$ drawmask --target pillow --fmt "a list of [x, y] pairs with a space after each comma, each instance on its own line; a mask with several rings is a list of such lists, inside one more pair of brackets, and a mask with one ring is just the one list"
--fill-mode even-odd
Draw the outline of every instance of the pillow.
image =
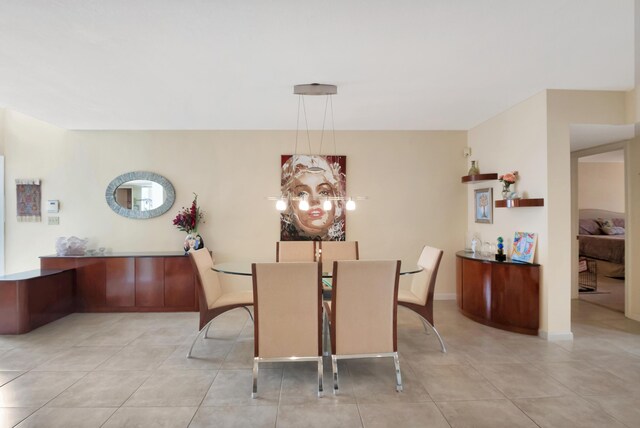
[[615, 226], [611, 219], [607, 219], [597, 218], [597, 222], [600, 226], [600, 228], [604, 234], [609, 235], [622, 235], [625, 233], [625, 229], [623, 227]]
[[579, 219], [579, 234], [588, 235], [601, 235], [602, 233], [599, 224], [593, 219]]
[[619, 227], [625, 228], [625, 219], [623, 218], [613, 218], [612, 221], [614, 226]]

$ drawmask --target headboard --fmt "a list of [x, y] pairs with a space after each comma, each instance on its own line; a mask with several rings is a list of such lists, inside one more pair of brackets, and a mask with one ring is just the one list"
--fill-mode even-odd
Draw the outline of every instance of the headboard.
[[579, 209], [579, 219], [590, 219], [605, 218], [609, 219], [616, 218], [620, 218], [625, 219], [625, 213], [596, 209]]

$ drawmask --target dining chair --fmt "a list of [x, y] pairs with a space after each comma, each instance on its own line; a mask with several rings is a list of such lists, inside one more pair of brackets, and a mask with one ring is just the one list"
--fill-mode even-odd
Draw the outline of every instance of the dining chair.
[[276, 262], [316, 262], [316, 241], [276, 241]]
[[330, 271], [333, 267], [333, 262], [339, 260], [359, 260], [359, 254], [358, 241], [319, 241], [319, 251], [320, 257], [319, 261], [323, 264], [323, 271]]
[[330, 325], [331, 354], [334, 384], [333, 388], [334, 394], [339, 391], [337, 360], [370, 357], [393, 357], [396, 375], [396, 391], [402, 391], [403, 387], [397, 348], [397, 300], [399, 281], [400, 261], [392, 260], [382, 261], [335, 261], [333, 267], [333, 291], [331, 301], [324, 304], [326, 318]]
[[318, 397], [323, 395], [322, 325], [322, 293], [320, 264], [313, 262], [301, 262], [297, 263], [252, 263], [254, 306], [255, 319], [254, 324], [254, 350], [252, 398], [257, 398], [257, 385], [260, 362], [317, 361], [318, 381]]
[[417, 264], [424, 269], [422, 271], [412, 276], [412, 282], [409, 289], [401, 288], [398, 293], [398, 304], [407, 308], [417, 313], [421, 319], [426, 332], [428, 332], [428, 327], [432, 329], [436, 335], [440, 343], [442, 352], [446, 354], [446, 347], [439, 333], [435, 327], [433, 316], [433, 305], [434, 291], [438, 270], [444, 251], [433, 247], [425, 246], [422, 251]]
[[224, 290], [220, 283], [217, 272], [213, 271], [213, 259], [209, 250], [205, 247], [198, 250], [193, 250], [188, 253], [195, 272], [199, 301], [200, 322], [199, 323], [199, 332], [192, 344], [186, 358], [191, 358], [192, 352], [195, 344], [204, 330], [203, 338], [207, 338], [208, 330], [211, 324], [216, 317], [229, 310], [241, 307], [245, 309], [253, 321], [253, 316], [248, 307], [253, 305], [253, 292], [242, 290]]

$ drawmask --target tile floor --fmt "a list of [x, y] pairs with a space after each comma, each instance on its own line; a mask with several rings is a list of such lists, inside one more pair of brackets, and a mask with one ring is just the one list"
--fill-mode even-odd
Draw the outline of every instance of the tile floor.
[[573, 302], [574, 341], [550, 343], [537, 338], [504, 332], [475, 323], [458, 314], [454, 302], [436, 302], [436, 321], [450, 352], [441, 354], [434, 334], [425, 335], [417, 318], [402, 307], [399, 311], [399, 347], [405, 391], [396, 394], [392, 360], [350, 360], [340, 364], [341, 393], [334, 397], [330, 391], [330, 365], [325, 366], [325, 383], [329, 392], [322, 399], [315, 396], [315, 363], [273, 364], [260, 370], [259, 399], [250, 399], [253, 326], [244, 310], [235, 310], [220, 317], [210, 331], [211, 338], [198, 343], [193, 360], [184, 358], [196, 330], [197, 313], [153, 314], [74, 314], [23, 336], [0, 336], [0, 427], [211, 427], [539, 427], [640, 427], [640, 324], [624, 318], [622, 314], [582, 301]]

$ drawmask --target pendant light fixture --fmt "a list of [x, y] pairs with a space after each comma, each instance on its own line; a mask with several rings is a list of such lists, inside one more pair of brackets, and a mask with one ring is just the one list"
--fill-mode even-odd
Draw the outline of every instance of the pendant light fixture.
[[[330, 109], [331, 115], [331, 127], [334, 150], [334, 157], [339, 158], [337, 151], [333, 110], [332, 96], [337, 94], [337, 85], [313, 83], [309, 84], [294, 85], [294, 94], [299, 96], [298, 103], [298, 113], [297, 117], [294, 156], [299, 155], [298, 150], [298, 142], [300, 130], [300, 115], [302, 111], [304, 117], [308, 147], [308, 153], [312, 160], [312, 164], [306, 167], [308, 172], [326, 172], [322, 165], [314, 164], [311, 146], [311, 141], [306, 111], [305, 96], [325, 96], [325, 108], [318, 152], [316, 156], [322, 156], [322, 147], [324, 140], [327, 113]], [[300, 211], [307, 211], [310, 207], [307, 196], [297, 196], [289, 194], [282, 194], [278, 197], [269, 197], [266, 199], [276, 201], [275, 207], [279, 211], [284, 211], [288, 209], [289, 204], [297, 204]], [[342, 203], [346, 210], [351, 211], [356, 209], [356, 200], [364, 200], [368, 197], [356, 196], [349, 197], [345, 195], [339, 196], [326, 196], [322, 202], [322, 206], [325, 211], [330, 211], [334, 203]]]

